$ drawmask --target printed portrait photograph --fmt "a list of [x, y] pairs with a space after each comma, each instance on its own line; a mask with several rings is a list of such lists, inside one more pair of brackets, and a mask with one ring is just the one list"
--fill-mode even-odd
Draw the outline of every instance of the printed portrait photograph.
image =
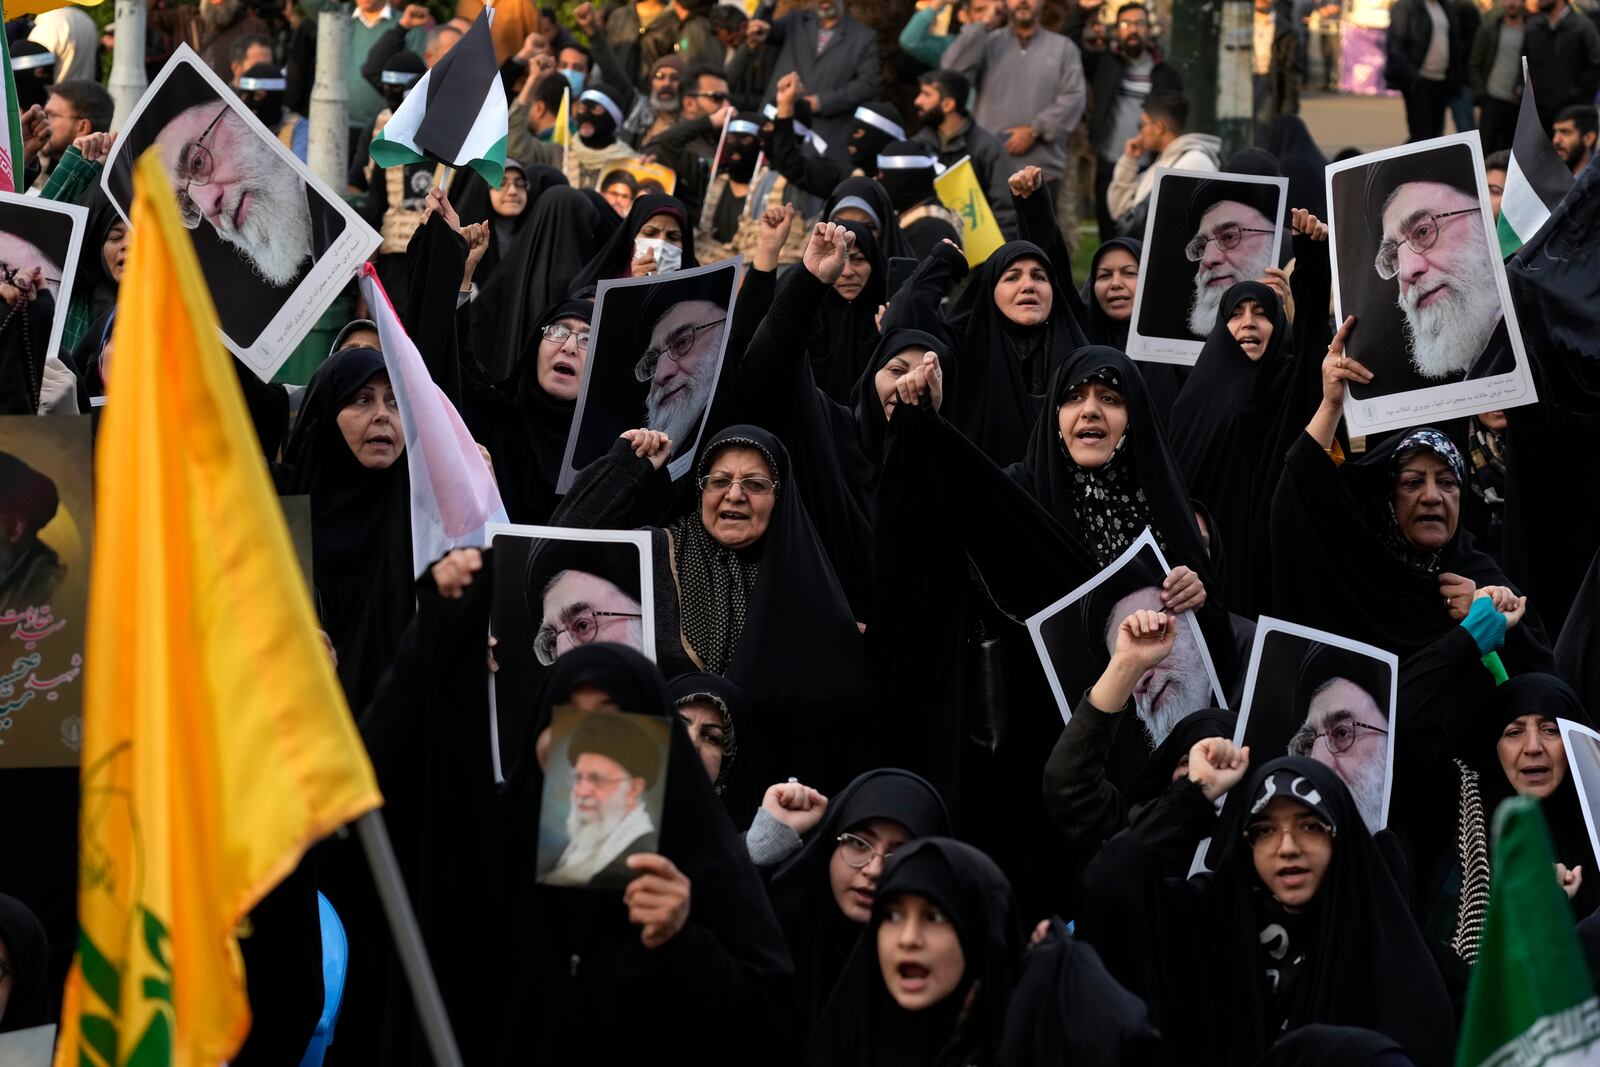
[[533, 703], [547, 669], [563, 654], [582, 644], [604, 642], [625, 644], [654, 659], [655, 639], [649, 534], [642, 531], [597, 531], [494, 524], [487, 528], [494, 557], [491, 627], [496, 665], [493, 681], [500, 751], [510, 751], [526, 725], [520, 717]]
[[664, 718], [611, 710], [585, 711], [562, 705], [553, 710], [550, 745], [546, 756], [537, 855], [538, 881], [544, 885], [579, 888], [621, 889], [636, 876], [625, 864], [629, 856], [658, 851], [671, 724]]
[[1344, 353], [1374, 373], [1372, 383], [1351, 383], [1345, 410], [1353, 432], [1394, 428], [1426, 419], [1472, 414], [1533, 401], [1521, 335], [1509, 295], [1475, 133], [1390, 149], [1330, 166], [1327, 175], [1337, 321], [1357, 316]]
[[1237, 282], [1263, 279], [1268, 269], [1281, 265], [1287, 244], [1284, 222], [1287, 179], [1225, 174], [1201, 175], [1159, 169], [1151, 194], [1127, 354], [1145, 360], [1193, 365], [1214, 325], [1223, 295]]
[[75, 764], [81, 737], [82, 674], [93, 522], [91, 419], [89, 415], [40, 417], [0, 416], [0, 768], [66, 766]]
[[[1029, 620], [1029, 629], [1064, 720], [1108, 666], [1121, 622], [1137, 610], [1161, 611], [1161, 586], [1169, 570], [1148, 530], [1120, 557], [1093, 579]], [[1112, 764], [1134, 768], [1189, 714], [1204, 708], [1227, 706], [1205, 640], [1191, 613], [1177, 616], [1179, 627], [1173, 649], [1162, 662], [1144, 673], [1131, 694], [1136, 721], [1119, 724]]]
[[1393, 716], [1398, 664], [1393, 654], [1334, 635], [1262, 617], [1254, 640], [1235, 741], [1251, 747], [1251, 763], [1262, 763], [1279, 755], [1307, 756], [1329, 767], [1346, 784], [1368, 829], [1375, 832], [1386, 825], [1391, 788], [1395, 730]]
[[87, 208], [10, 193], [0, 193], [0, 281], [38, 302], [46, 302], [40, 322], [49, 321], [44, 358], [58, 354], [72, 292], [82, 238], [88, 215]]
[[721, 373], [741, 260], [735, 259], [705, 267], [648, 277], [602, 282], [598, 288], [589, 350], [558, 490], [566, 493], [579, 470], [608, 451], [622, 432], [644, 427], [666, 433], [674, 445], [668, 468], [675, 479], [689, 472]]
[[126, 220], [132, 208], [132, 165], [147, 148], [156, 147], [174, 186], [181, 222], [192, 234], [199, 263], [212, 293], [225, 342], [264, 379], [287, 357], [304, 329], [285, 335], [298, 322], [321, 313], [360, 262], [377, 246], [378, 237], [339, 197], [327, 190], [187, 47], [181, 47], [146, 92], [117, 140], [102, 177], [103, 188]]

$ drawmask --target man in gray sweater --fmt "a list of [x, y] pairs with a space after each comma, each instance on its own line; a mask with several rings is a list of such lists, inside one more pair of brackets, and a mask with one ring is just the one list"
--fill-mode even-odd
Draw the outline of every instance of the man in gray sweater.
[[1060, 180], [1067, 160], [1069, 137], [1083, 116], [1086, 103], [1086, 84], [1079, 50], [1069, 39], [1040, 26], [1041, 0], [1006, 0], [1003, 7], [997, 3], [985, 21], [968, 23], [943, 56], [943, 67], [965, 75], [978, 89], [974, 116], [979, 126], [997, 134], [1004, 144], [1012, 171], [1031, 165], [1039, 166], [1049, 182]]

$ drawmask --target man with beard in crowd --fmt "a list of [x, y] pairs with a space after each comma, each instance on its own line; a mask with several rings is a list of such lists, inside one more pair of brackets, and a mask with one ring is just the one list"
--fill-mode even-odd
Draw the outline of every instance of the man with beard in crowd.
[[1306, 659], [1295, 692], [1295, 710], [1302, 723], [1286, 749], [1290, 755], [1309, 756], [1333, 770], [1347, 786], [1368, 829], [1375, 833], [1385, 825], [1385, 794], [1389, 754], [1388, 667], [1374, 659], [1324, 645], [1313, 645]]
[[572, 768], [571, 804], [566, 823], [568, 842], [555, 865], [542, 879], [549, 885], [584, 886], [598, 881], [602, 885], [624, 885], [635, 876], [626, 866], [627, 856], [657, 851], [658, 832], [642, 796], [658, 772], [661, 757], [656, 747], [628, 713], [601, 712], [589, 715], [575, 731], [568, 745], [568, 759]]
[[1004, 154], [1001, 144], [995, 135], [976, 125], [966, 108], [971, 89], [968, 79], [953, 71], [941, 69], [922, 74], [915, 100], [916, 116], [920, 128], [914, 138], [932, 147], [941, 166], [947, 168], [970, 155], [975, 178], [986, 194], [997, 224], [1008, 241], [1017, 238], [1017, 227], [1008, 178], [1017, 169]]
[[1374, 269], [1382, 279], [1395, 281], [1412, 365], [1429, 383], [1491, 376], [1512, 368], [1512, 350], [1506, 330], [1489, 241], [1485, 236], [1475, 177], [1465, 168], [1445, 166], [1430, 152], [1377, 163], [1367, 172], [1366, 201], [1369, 223], [1381, 226]]
[[235, 247], [260, 277], [275, 287], [289, 287], [298, 280], [307, 261], [324, 253], [343, 222], [317, 198], [310, 197], [303, 179], [251, 130], [249, 123], [225, 103], [214, 100], [185, 109], [161, 128], [154, 141], [177, 190], [181, 221], [191, 230], [208, 222], [220, 239]]
[[1552, 140], [1558, 154], [1573, 176], [1577, 177], [1589, 163], [1595, 154], [1597, 139], [1600, 135], [1600, 113], [1593, 104], [1576, 104], [1563, 109], [1557, 116], [1553, 125]]
[[1279, 240], [1275, 224], [1277, 187], [1220, 180], [1199, 181], [1192, 196], [1187, 217], [1192, 236], [1185, 248], [1186, 259], [1196, 264], [1188, 321], [1189, 331], [1197, 337], [1206, 337], [1212, 331], [1223, 295], [1237, 282], [1264, 279], [1268, 268], [1275, 266]]
[[[646, 301], [641, 318], [650, 323], [649, 344], [635, 368], [635, 378], [650, 385], [645, 400], [644, 427], [664, 433], [674, 445], [674, 455], [692, 453], [697, 444], [699, 425], [715, 391], [718, 360], [729, 314], [723, 306], [697, 293], [684, 298], [681, 289], [664, 284]], [[714, 282], [721, 274], [707, 276]]]

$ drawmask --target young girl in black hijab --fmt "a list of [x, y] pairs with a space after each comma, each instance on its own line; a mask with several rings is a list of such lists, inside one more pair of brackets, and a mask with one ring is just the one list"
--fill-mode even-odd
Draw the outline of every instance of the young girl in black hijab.
[[[1254, 1062], [1281, 1034], [1315, 1022], [1375, 1029], [1399, 1042], [1418, 1064], [1451, 1064], [1457, 1024], [1439, 973], [1403, 896], [1343, 783], [1324, 765], [1305, 757], [1278, 757], [1247, 776], [1243, 819], [1235, 825], [1219, 821], [1213, 802], [1245, 778], [1249, 753], [1222, 739], [1199, 742], [1191, 752], [1188, 773], [1106, 845], [1086, 874], [1079, 931], [1099, 949], [1113, 975], [1146, 1002], [1177, 1061], [1221, 1067]], [[1224, 847], [1217, 871], [1171, 881], [1163, 873], [1192, 859], [1202, 839], [1221, 833]]]
[[904, 848], [884, 872], [868, 923], [814, 1031], [809, 1063], [834, 1067], [847, 1064], [983, 1065], [996, 1063], [1009, 1001], [1020, 967], [1023, 945], [1018, 909], [1007, 878], [987, 856], [963, 842], [931, 836]]
[[952, 832], [942, 799], [928, 782], [909, 771], [887, 768], [865, 772], [827, 801], [826, 809], [787, 810], [778, 793], [809, 788], [798, 783], [771, 787], [747, 838], [754, 859], [764, 863], [775, 853], [791, 852], [772, 876], [768, 891], [794, 960], [802, 1027], [807, 1031], [816, 1022], [874, 906], [875, 890], [891, 857], [918, 839]]

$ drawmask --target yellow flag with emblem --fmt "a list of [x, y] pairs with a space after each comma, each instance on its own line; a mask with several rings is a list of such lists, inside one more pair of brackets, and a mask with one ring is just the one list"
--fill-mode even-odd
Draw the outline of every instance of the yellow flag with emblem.
[[4, 17], [8, 20], [29, 15], [38, 15], [50, 11], [71, 6], [88, 7], [98, 6], [104, 0], [12, 0], [4, 6]]
[[232, 364], [220, 342], [215, 310], [159, 155], [151, 148], [135, 164], [128, 273], [139, 281], [120, 293], [112, 364], [96, 456], [96, 527], [89, 604], [81, 789], [78, 945], [68, 980], [55, 1060], [56, 1067], [214, 1067], [232, 1058], [248, 1034], [250, 1019], [236, 929], [251, 907], [295, 867], [310, 844], [381, 803], [374, 775], [328, 657]]
[[969, 266], [977, 267], [1006, 242], [995, 219], [990, 205], [973, 169], [970, 156], [965, 156], [934, 179], [935, 190], [942, 204], [959, 215], [963, 222], [962, 244]]

